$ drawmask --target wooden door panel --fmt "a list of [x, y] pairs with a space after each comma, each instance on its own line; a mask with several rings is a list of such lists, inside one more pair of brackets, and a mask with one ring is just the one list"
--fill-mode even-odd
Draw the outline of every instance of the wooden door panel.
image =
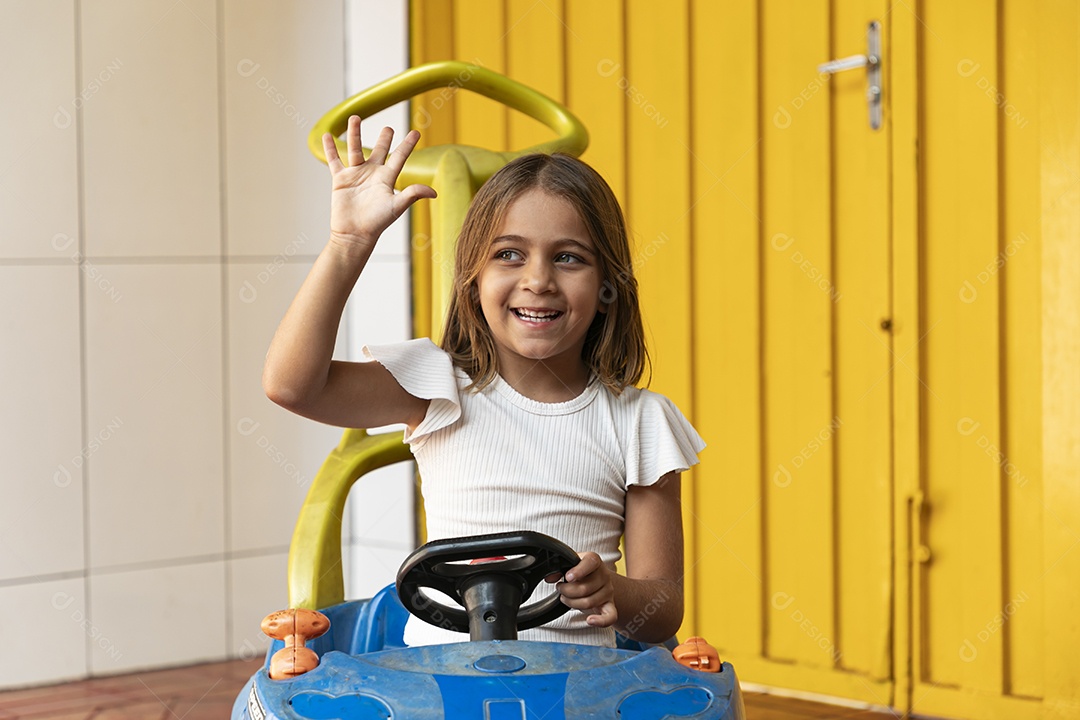
[[830, 108], [828, 92], [819, 90], [816, 65], [829, 55], [829, 3], [825, 0], [795, 3], [773, 0], [763, 4], [762, 50], [762, 102], [765, 108], [778, 107], [789, 113], [787, 121], [765, 123], [762, 135], [762, 236], [765, 242], [762, 260], [764, 384], [764, 464], [767, 480], [763, 499], [765, 551], [763, 575], [767, 625], [765, 655], [772, 660], [831, 669], [835, 660], [836, 617], [834, 613], [833, 486], [834, 411], [832, 400], [832, 279], [830, 151]]
[[[695, 49], [697, 69], [710, 60], [724, 67], [757, 67], [757, 83], [736, 72], [702, 77], [699, 103], [712, 110], [694, 117], [732, 130], [716, 139], [699, 130], [694, 152], [726, 191], [712, 208], [702, 208], [696, 217], [717, 223], [717, 239], [698, 238], [699, 256], [726, 270], [718, 282], [700, 270], [694, 306], [709, 309], [696, 323], [698, 419], [704, 432], [720, 436], [721, 468], [702, 468], [697, 493], [697, 547], [708, 552], [700, 563], [699, 627], [715, 640], [749, 681], [888, 704], [892, 701], [892, 498], [890, 440], [892, 349], [888, 325], [891, 298], [888, 128], [869, 129], [865, 71], [857, 70], [829, 79], [816, 68], [830, 58], [865, 53], [867, 24], [886, 15], [883, 2], [875, 12], [864, 3], [766, 1], [739, 10], [695, 15], [720, 24], [707, 49]], [[726, 106], [745, 107], [758, 107], [756, 131], [741, 117], [718, 116]], [[746, 240], [754, 232], [756, 249]]]
[[[866, 73], [848, 70], [832, 77], [833, 209], [835, 299], [833, 303], [834, 408], [837, 421], [842, 421], [835, 443], [835, 490], [836, 615], [841, 618], [838, 646], [844, 651], [837, 666], [880, 682], [892, 679], [891, 622], [893, 531], [890, 519], [894, 491], [890, 459], [891, 425], [891, 372], [904, 371], [902, 358], [895, 357], [892, 340], [890, 197], [888, 124], [877, 132], [869, 128]], [[834, 3], [833, 12], [834, 58], [867, 53], [868, 15], [864, 3]], [[884, 27], [879, 33], [884, 58], [892, 59]], [[882, 6], [872, 20], [889, 22]], [[884, 696], [875, 702], [885, 704]]]

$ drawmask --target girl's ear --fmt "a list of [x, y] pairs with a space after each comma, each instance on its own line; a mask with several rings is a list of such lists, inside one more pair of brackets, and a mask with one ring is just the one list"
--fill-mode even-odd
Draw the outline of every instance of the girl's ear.
[[605, 280], [602, 284], [599, 294], [600, 303], [597, 310], [602, 313], [606, 313], [610, 307], [615, 301], [617, 297], [617, 292], [611, 281]]

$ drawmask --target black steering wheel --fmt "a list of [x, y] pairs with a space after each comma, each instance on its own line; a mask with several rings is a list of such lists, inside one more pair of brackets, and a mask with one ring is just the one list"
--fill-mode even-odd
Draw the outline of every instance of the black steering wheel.
[[[469, 632], [471, 640], [512, 640], [517, 638], [517, 631], [537, 627], [558, 618], [569, 609], [555, 592], [542, 600], [523, 607], [521, 605], [545, 577], [553, 573], [562, 574], [579, 563], [579, 555], [563, 543], [539, 532], [521, 531], [432, 541], [414, 551], [404, 562], [397, 575], [396, 587], [402, 603], [412, 614], [433, 625], [459, 632]], [[465, 609], [445, 605], [422, 593], [420, 588], [431, 588], [442, 592], [458, 601]]]

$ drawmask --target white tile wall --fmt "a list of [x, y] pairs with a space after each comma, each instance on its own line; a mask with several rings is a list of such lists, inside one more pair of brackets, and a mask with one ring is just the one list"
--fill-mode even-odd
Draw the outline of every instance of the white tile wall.
[[96, 638], [91, 642], [90, 671], [94, 674], [111, 674], [163, 666], [175, 666], [227, 658], [225, 571], [225, 561], [218, 561], [93, 575], [90, 580], [90, 600], [87, 614]]
[[86, 360], [88, 384], [88, 429], [91, 435], [115, 425], [115, 433], [88, 461], [88, 518], [91, 567], [98, 567], [215, 554], [223, 551], [223, 466], [221, 312], [220, 269], [215, 265], [168, 264], [164, 265], [112, 265], [102, 267], [120, 294], [118, 299], [89, 287], [86, 292]]
[[229, 265], [227, 302], [229, 317], [229, 420], [227, 430], [230, 464], [230, 548], [235, 551], [288, 546], [301, 505], [325, 456], [338, 444], [342, 431], [290, 413], [267, 399], [260, 382], [266, 351], [275, 329], [310, 268], [310, 262], [276, 265], [270, 263]]
[[227, 176], [229, 205], [227, 242], [230, 255], [279, 255], [302, 233], [310, 237], [316, 253], [322, 246], [329, 228], [329, 174], [327, 168], [314, 160], [307, 148], [307, 135], [319, 117], [342, 100], [344, 51], [340, 33], [343, 11], [341, 0], [306, 3], [277, 3], [271, 13], [260, 0], [234, 0], [225, 4], [224, 27], [226, 39], [224, 69]]
[[0, 436], [0, 455], [4, 464], [0, 477], [0, 579], [27, 578], [82, 569], [83, 563], [83, 462], [93, 453], [89, 443], [84, 445], [81, 428], [78, 266], [66, 264], [57, 266], [0, 267], [0, 307], [10, 309], [0, 314], [0, 391], [8, 419]]
[[76, 105], [83, 103], [82, 92], [90, 89], [75, 87], [74, 4], [67, 0], [43, 0], [39, 2], [6, 3], [0, 30], [0, 66], [8, 69], [4, 78], [4, 102], [0, 103], [0, 229], [0, 257], [69, 257], [73, 249], [67, 246], [68, 239], [78, 236], [76, 124]]
[[402, 259], [373, 255], [352, 292], [346, 311], [348, 321], [349, 349], [350, 356], [358, 359], [362, 356], [360, 351], [362, 346], [395, 342], [409, 338], [411, 315], [411, 297], [409, 287], [409, 267]]
[[10, 687], [77, 678], [86, 674], [86, 647], [93, 629], [87, 623], [83, 582], [82, 578], [4, 587], [0, 587], [0, 606], [6, 610], [0, 614], [0, 633], [11, 652], [0, 653], [0, 686]]
[[[407, 43], [394, 44], [393, 38], [408, 36], [408, 4], [391, 2], [372, 3], [366, 0], [346, 0], [345, 7], [346, 41], [345, 66], [346, 94], [351, 96], [383, 81], [409, 68]], [[362, 119], [362, 140], [366, 147], [373, 145], [382, 127], [388, 126], [394, 129], [395, 144], [403, 138], [410, 128], [407, 103], [402, 103]], [[376, 248], [373, 256], [390, 256], [408, 261], [409, 239], [407, 217], [387, 229]], [[380, 28], [382, 42], [373, 42], [372, 28]]]
[[348, 546], [345, 556], [345, 590], [347, 598], [369, 598], [388, 585], [394, 583], [398, 569], [411, 550], [355, 544]]
[[[327, 236], [328, 174], [306, 151], [306, 126], [344, 97], [345, 74], [357, 90], [406, 67], [407, 3], [281, 1], [270, 12], [253, 0], [8, 0], [0, 30], [0, 56], [10, 68], [33, 67], [34, 73], [12, 71], [0, 109], [0, 316], [0, 382], [11, 409], [0, 434], [0, 608], [0, 634], [21, 652], [0, 657], [0, 688], [261, 653], [260, 618], [286, 603], [287, 544], [307, 485], [341, 432], [288, 414], [264, 398], [258, 381], [269, 336]], [[348, 590], [354, 596], [368, 595], [389, 582], [412, 543], [412, 476], [407, 465], [366, 478], [350, 524]], [[408, 236], [397, 227], [388, 233], [351, 305], [337, 356], [357, 358], [360, 342], [389, 342], [409, 337]], [[406, 130], [403, 106], [378, 120]]]
[[220, 180], [216, 4], [214, 0], [98, 0], [81, 4], [82, 77], [86, 83], [99, 80], [99, 89], [84, 102], [83, 142], [86, 254], [122, 257], [217, 255], [220, 247]]
[[265, 555], [237, 558], [230, 561], [230, 634], [228, 648], [231, 656], [247, 659], [264, 655], [270, 642], [269, 638], [262, 633], [260, 625], [266, 615], [288, 607], [287, 570], [288, 552], [281, 552]]
[[352, 487], [346, 509], [346, 513], [350, 519], [349, 540], [354, 543], [411, 550], [414, 544], [415, 509], [413, 495], [415, 464], [408, 461], [380, 469], [361, 477]]

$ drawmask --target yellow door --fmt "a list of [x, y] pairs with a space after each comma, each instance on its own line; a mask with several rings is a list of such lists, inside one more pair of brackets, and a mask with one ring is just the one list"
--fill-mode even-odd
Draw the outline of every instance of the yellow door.
[[1077, 282], [1080, 203], [1080, 112], [1077, 99], [1080, 8], [1071, 0], [921, 3], [918, 17], [893, 10], [904, 39], [893, 44], [897, 55], [916, 59], [904, 67], [905, 98], [894, 97], [894, 132], [908, 139], [894, 147], [918, 145], [918, 162], [896, 160], [897, 216], [909, 227], [895, 233], [899, 254], [915, 261], [896, 274], [898, 286], [919, 288], [896, 304], [919, 321], [919, 334], [898, 351], [908, 354], [919, 379], [895, 377], [897, 484], [914, 488], [904, 512], [898, 513], [899, 537], [899, 585], [911, 585], [897, 597], [910, 600], [909, 649], [910, 686], [897, 703], [919, 714], [961, 718], [1080, 718], [1076, 612], [1080, 589], [1080, 487], [1078, 481], [1077, 400], [1080, 395]]
[[[451, 3], [415, 0], [413, 62], [449, 58], [484, 63], [565, 102], [591, 129], [588, 159], [608, 178], [627, 210], [656, 370], [653, 388], [673, 398], [711, 443], [703, 463], [685, 478], [688, 610], [683, 633], [705, 632], [750, 681], [885, 704], [892, 702], [892, 497], [889, 436], [891, 383], [889, 124], [870, 129], [865, 69], [823, 76], [817, 65], [836, 58], [867, 53], [869, 23], [888, 14], [885, 0], [694, 1], [683, 6], [613, 0], [548, 3], [490, 0]], [[514, 148], [546, 136], [538, 129], [486, 101], [448, 87], [417, 102], [413, 115], [433, 139]], [[428, 258], [419, 257], [416, 281], [422, 282]], [[887, 25], [880, 38], [888, 68]]]
[[[925, 715], [959, 718], [1080, 718], [1077, 601], [1080, 596], [1080, 305], [1080, 52], [1080, 8], [1075, 0], [698, 0], [666, 5], [645, 0], [413, 0], [413, 61], [459, 58], [503, 72], [564, 102], [589, 128], [593, 139], [585, 157], [609, 180], [627, 210], [656, 367], [655, 389], [673, 398], [709, 442], [702, 464], [684, 477], [687, 538], [687, 615], [681, 634], [705, 634], [748, 682], [850, 699]], [[414, 103], [414, 119], [430, 142], [464, 142], [509, 149], [547, 138], [544, 130], [450, 84]], [[822, 75], [819, 64], [867, 52], [867, 26], [881, 22], [882, 127], [870, 128], [865, 69]], [[416, 244], [415, 283], [427, 283], [434, 259]], [[426, 332], [429, 319], [417, 313], [417, 331]]]
[[[702, 21], [701, 44], [712, 56], [698, 62], [721, 87], [701, 98], [700, 120], [722, 136], [719, 181], [730, 187], [713, 206], [702, 210], [700, 226], [712, 230], [702, 247], [697, 304], [720, 311], [700, 313], [696, 329], [698, 420], [703, 433], [715, 443], [697, 481], [698, 629], [717, 642], [745, 680], [884, 705], [892, 703], [892, 497], [890, 441], [893, 318], [890, 307], [890, 132], [887, 120], [877, 130], [870, 126], [867, 69], [857, 68], [829, 75], [817, 69], [826, 60], [868, 54], [870, 22], [887, 20], [880, 36], [885, 77], [890, 63], [886, 2], [762, 2], [758, 12]], [[756, 124], [725, 113], [725, 107], [759, 107]], [[759, 84], [743, 82], [728, 70], [759, 65]]]

